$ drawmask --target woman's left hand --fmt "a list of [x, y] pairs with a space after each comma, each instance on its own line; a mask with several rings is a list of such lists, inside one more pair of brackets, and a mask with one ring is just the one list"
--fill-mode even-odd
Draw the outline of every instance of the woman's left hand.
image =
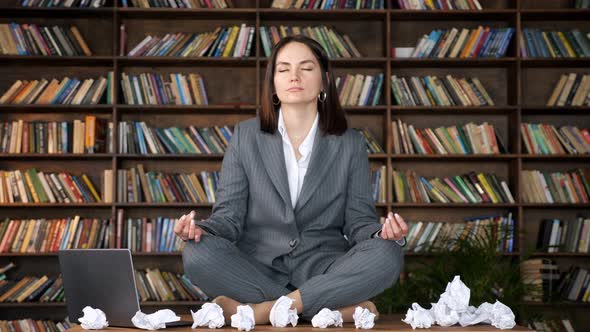
[[403, 239], [408, 233], [408, 227], [406, 223], [402, 217], [396, 213], [389, 212], [383, 225], [380, 234], [380, 238], [387, 240], [395, 240], [397, 241]]

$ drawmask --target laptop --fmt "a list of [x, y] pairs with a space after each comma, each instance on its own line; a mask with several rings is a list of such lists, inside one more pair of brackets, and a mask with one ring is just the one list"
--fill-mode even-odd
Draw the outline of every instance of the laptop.
[[[105, 313], [109, 326], [122, 327], [133, 327], [131, 319], [140, 308], [138, 294], [136, 286], [131, 251], [127, 249], [70, 249], [58, 251], [58, 256], [67, 305], [68, 316], [72, 322], [78, 322], [78, 318], [83, 316], [83, 308], [87, 306], [100, 309]], [[167, 323], [165, 327], [176, 326], [191, 326], [192, 321], [180, 321]]]

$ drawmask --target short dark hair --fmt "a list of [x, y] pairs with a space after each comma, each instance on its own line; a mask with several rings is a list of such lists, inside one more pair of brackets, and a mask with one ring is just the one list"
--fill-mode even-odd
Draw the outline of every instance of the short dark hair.
[[294, 35], [283, 38], [274, 46], [268, 61], [262, 89], [261, 111], [259, 115], [260, 119], [260, 127], [262, 131], [272, 134], [274, 134], [278, 125], [278, 113], [280, 105], [273, 105], [274, 83], [274, 75], [277, 55], [278, 51], [291, 42], [298, 42], [308, 46], [319, 63], [322, 76], [323, 85], [323, 89], [326, 93], [326, 98], [323, 102], [317, 101], [318, 110], [320, 117], [318, 126], [324, 134], [342, 135], [347, 129], [347, 122], [345, 114], [340, 104], [333, 74], [332, 73], [330, 61], [323, 47], [317, 42], [311, 38], [301, 35]]

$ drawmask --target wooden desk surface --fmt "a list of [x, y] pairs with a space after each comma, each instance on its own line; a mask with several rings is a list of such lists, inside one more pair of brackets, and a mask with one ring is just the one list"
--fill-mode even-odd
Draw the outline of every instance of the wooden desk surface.
[[[405, 331], [425, 331], [466, 332], [497, 332], [502, 331], [525, 332], [534, 332], [526, 327], [516, 326], [511, 330], [500, 330], [490, 325], [484, 324], [465, 327], [458, 325], [447, 327], [434, 326], [430, 329], [420, 329], [412, 330], [411, 326], [394, 317], [388, 317], [387, 318], [377, 321], [374, 328], [366, 331], [386, 331], [390, 332]], [[345, 323], [343, 328], [330, 327], [326, 329], [314, 328], [308, 323], [305, 322], [294, 327], [278, 328], [267, 325], [258, 325], [251, 331], [264, 331], [268, 332], [272, 331], [283, 332], [301, 332], [310, 331], [343, 332], [364, 331], [362, 330], [356, 330], [353, 323]], [[220, 329], [210, 329], [206, 327], [202, 327], [195, 329], [191, 329], [189, 325], [188, 327], [179, 327], [163, 329], [163, 331], [195, 332], [197, 330], [221, 332], [235, 332], [239, 330], [230, 326], [226, 326]], [[136, 332], [141, 330], [133, 328], [120, 328], [110, 327], [103, 330], [92, 330], [95, 331], [130, 332]], [[78, 326], [67, 331], [70, 332], [80, 332], [87, 331]]]

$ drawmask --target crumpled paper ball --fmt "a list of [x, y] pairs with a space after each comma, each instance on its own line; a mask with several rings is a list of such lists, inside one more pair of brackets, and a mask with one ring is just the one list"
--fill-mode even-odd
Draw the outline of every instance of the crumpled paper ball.
[[223, 310], [218, 304], [214, 303], [206, 303], [196, 312], [191, 312], [192, 317], [194, 322], [191, 328], [195, 329], [196, 327], [207, 326], [212, 329], [216, 328], [220, 328], [224, 326], [225, 322], [223, 314]]
[[131, 320], [134, 326], [141, 329], [154, 330], [165, 328], [165, 324], [171, 322], [179, 321], [180, 317], [175, 314], [172, 310], [168, 309], [162, 309], [164, 310], [159, 310], [151, 314], [146, 314], [138, 310]]
[[93, 308], [89, 306], [87, 306], [82, 310], [84, 315], [78, 319], [83, 329], [102, 329], [108, 327], [108, 322], [105, 314], [102, 310]]
[[231, 316], [231, 326], [241, 331], [249, 331], [253, 329], [255, 325], [254, 313], [252, 308], [247, 305], [241, 305], [237, 307], [237, 313]]
[[430, 310], [425, 309], [417, 303], [413, 303], [412, 308], [407, 311], [405, 319], [402, 319], [402, 321], [410, 325], [411, 325], [412, 329], [421, 328], [430, 328], [434, 324], [435, 320]]
[[376, 316], [376, 315], [367, 309], [359, 306], [355, 308], [355, 311], [353, 315], [354, 322], [357, 329], [372, 329], [374, 326], [374, 320]]
[[342, 314], [338, 311], [333, 311], [327, 308], [323, 308], [312, 318], [311, 322], [313, 327], [320, 328], [326, 328], [330, 326], [342, 327], [343, 323]]
[[297, 309], [291, 309], [291, 306], [294, 300], [286, 296], [282, 296], [277, 300], [275, 301], [269, 315], [269, 319], [272, 326], [277, 327], [285, 327], [290, 323], [294, 328], [297, 324], [298, 320]]

